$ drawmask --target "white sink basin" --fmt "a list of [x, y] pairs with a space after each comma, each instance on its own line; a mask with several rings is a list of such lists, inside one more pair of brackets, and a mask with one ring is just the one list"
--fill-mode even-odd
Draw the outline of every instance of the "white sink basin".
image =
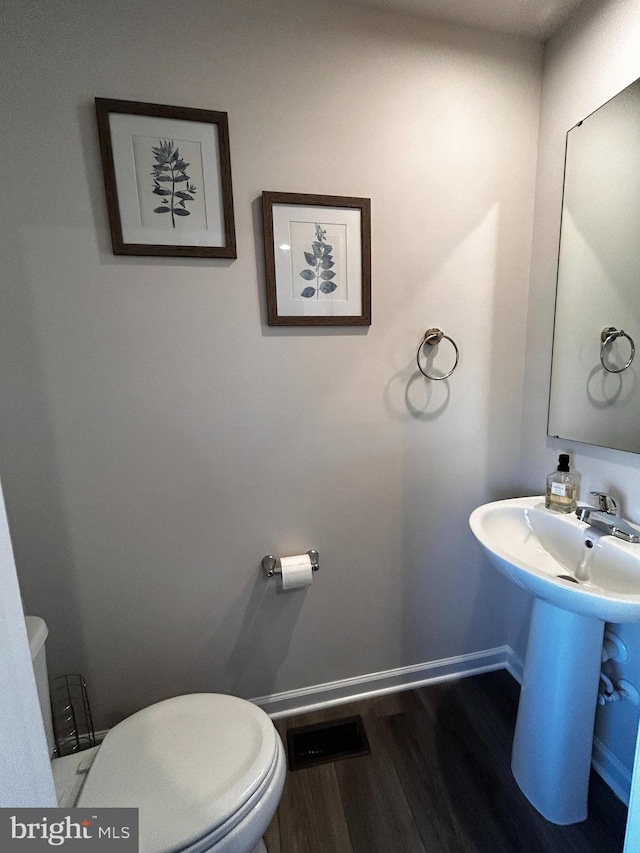
[[631, 544], [599, 532], [572, 514], [562, 514], [546, 509], [542, 496], [493, 502], [477, 508], [470, 516], [470, 526], [488, 558], [496, 568], [516, 583], [537, 597], [567, 611], [613, 623], [640, 622], [640, 544]]
[[593, 734], [605, 622], [640, 622], [640, 544], [631, 544], [595, 530], [572, 514], [561, 514], [545, 508], [543, 497], [502, 500], [479, 507], [470, 516], [470, 527], [491, 563], [502, 573], [535, 596], [533, 606], [512, 753], [512, 771], [522, 791], [539, 812], [556, 824], [569, 824], [587, 819]]

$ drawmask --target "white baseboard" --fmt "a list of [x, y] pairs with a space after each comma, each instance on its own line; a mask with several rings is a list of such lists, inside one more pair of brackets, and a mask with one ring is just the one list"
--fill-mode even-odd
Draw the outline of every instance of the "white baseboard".
[[509, 649], [505, 645], [493, 649], [341, 680], [256, 698], [251, 701], [263, 708], [272, 719], [294, 715], [398, 691], [413, 689], [421, 686], [505, 668]]
[[592, 766], [616, 795], [625, 805], [629, 806], [632, 773], [604, 744], [599, 738], [595, 737], [593, 746], [592, 761]]
[[509, 647], [507, 647], [506, 662], [506, 667], [505, 667], [515, 680], [520, 684], [522, 684], [522, 680], [524, 665], [523, 660]]

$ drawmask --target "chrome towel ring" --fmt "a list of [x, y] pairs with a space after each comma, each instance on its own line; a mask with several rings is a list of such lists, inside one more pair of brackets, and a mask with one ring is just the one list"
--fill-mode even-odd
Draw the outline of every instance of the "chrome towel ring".
[[[601, 337], [600, 358], [603, 368], [610, 373], [620, 373], [626, 370], [633, 362], [635, 355], [635, 345], [633, 340], [630, 335], [623, 330], [618, 330], [614, 327], [605, 327], [601, 333]], [[605, 348], [619, 337], [625, 337], [628, 339], [631, 349], [630, 355], [626, 363], [623, 367], [616, 369], [609, 367], [605, 362]]]
[[[458, 347], [453, 339], [437, 328], [431, 328], [426, 331], [417, 351], [416, 358], [417, 365], [420, 371], [426, 378], [438, 381], [448, 378], [453, 373], [457, 366], [459, 359], [459, 352]], [[453, 347], [455, 354], [455, 361], [450, 371], [442, 376], [432, 376], [424, 370], [420, 363], [420, 356], [425, 345], [434, 346], [438, 345], [443, 339], [448, 340]]]

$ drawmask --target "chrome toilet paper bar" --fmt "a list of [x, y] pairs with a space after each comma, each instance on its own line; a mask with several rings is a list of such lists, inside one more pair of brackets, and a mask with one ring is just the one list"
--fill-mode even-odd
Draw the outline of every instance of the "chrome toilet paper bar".
[[[281, 575], [282, 571], [280, 563], [280, 558], [277, 558], [272, 555], [266, 555], [262, 560], [262, 567], [266, 580], [277, 575]], [[319, 552], [313, 549], [306, 552], [310, 559], [312, 570], [315, 572], [319, 570]]]

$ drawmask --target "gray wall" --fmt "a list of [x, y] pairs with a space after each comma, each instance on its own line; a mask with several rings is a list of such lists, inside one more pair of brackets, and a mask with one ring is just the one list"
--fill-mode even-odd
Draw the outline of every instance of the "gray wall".
[[[88, 679], [99, 727], [150, 702], [183, 691], [216, 690], [256, 696], [491, 648], [505, 643], [508, 586], [481, 558], [468, 530], [467, 515], [479, 502], [513, 493], [519, 442], [541, 63], [539, 45], [319, 0], [186, 2], [174, 13], [165, 3], [92, 0], [48, 3], [15, 0], [5, 5], [2, 52], [2, 145], [13, 176], [1, 206], [3, 251], [2, 470], [25, 607], [50, 623], [51, 674], [80, 669]], [[235, 262], [115, 257], [111, 252], [93, 110], [94, 95], [229, 111], [239, 257]], [[373, 325], [368, 329], [269, 329], [265, 324], [262, 238], [257, 199], [263, 190], [368, 196], [372, 199]], [[310, 590], [283, 595], [257, 575], [262, 555], [295, 553], [317, 547], [323, 567]], [[440, 325], [461, 346], [461, 364], [450, 381], [428, 384], [414, 369], [415, 350], [426, 327]]]
[[[525, 376], [522, 454], [520, 467], [522, 491], [540, 489], [540, 471], [552, 471], [558, 452], [568, 450], [572, 455], [575, 469], [581, 474], [581, 499], [588, 500], [590, 490], [608, 491], [621, 495], [626, 516], [640, 523], [640, 455], [597, 448], [578, 443], [545, 438], [557, 259], [562, 195], [565, 131], [640, 76], [640, 8], [635, 0], [610, 0], [606, 2], [587, 2], [548, 44], [545, 53], [530, 297], [529, 303], [527, 357]], [[603, 742], [628, 770], [633, 760], [638, 711], [628, 702], [607, 706], [599, 711], [596, 732]], [[640, 625], [614, 626], [615, 631], [628, 642], [631, 658], [628, 664], [611, 668], [612, 673], [629, 679], [640, 687]], [[522, 654], [525, 646], [528, 602], [523, 596], [513, 601], [509, 634], [510, 644]]]

